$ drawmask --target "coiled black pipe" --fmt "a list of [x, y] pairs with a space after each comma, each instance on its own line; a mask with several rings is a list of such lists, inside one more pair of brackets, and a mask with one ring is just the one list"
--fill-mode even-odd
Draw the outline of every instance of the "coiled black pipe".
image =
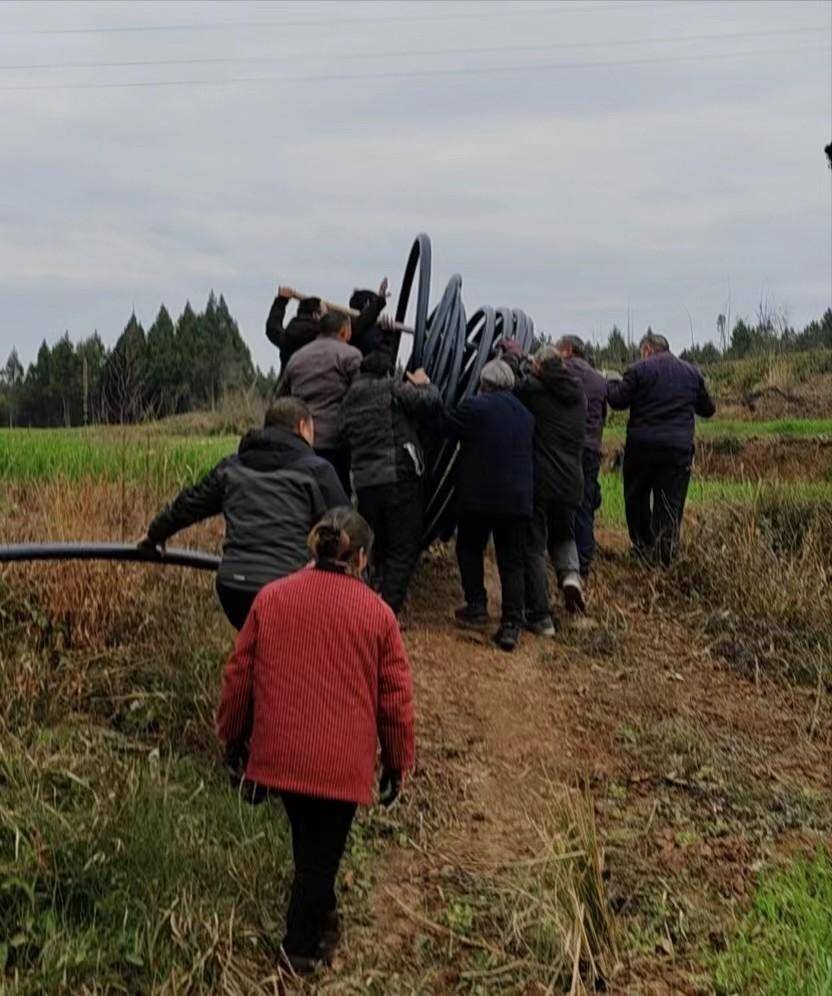
[[28, 543], [0, 546], [0, 563], [39, 561], [91, 560], [153, 563], [165, 566], [177, 566], [203, 570], [217, 571], [221, 558], [202, 552], [183, 549], [167, 549], [163, 555], [155, 550], [131, 544], [101, 543]]
[[[457, 274], [450, 279], [438, 304], [429, 312], [431, 245], [427, 235], [419, 234], [413, 244], [407, 261], [395, 318], [404, 323], [418, 266], [418, 288], [413, 345], [408, 367], [410, 371], [423, 367], [439, 391], [446, 406], [451, 409], [478, 391], [481, 370], [492, 356], [496, 344], [502, 339], [516, 339], [525, 353], [530, 350], [534, 339], [534, 322], [524, 311], [505, 308], [482, 307], [467, 320], [462, 297], [462, 278]], [[446, 440], [434, 439], [429, 443], [426, 462], [425, 505], [423, 545], [427, 546], [436, 538], [450, 539], [455, 527], [454, 502], [454, 481], [458, 446]]]

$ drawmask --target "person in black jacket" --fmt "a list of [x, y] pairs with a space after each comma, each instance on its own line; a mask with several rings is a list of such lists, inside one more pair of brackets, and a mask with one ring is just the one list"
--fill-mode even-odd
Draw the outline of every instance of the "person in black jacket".
[[284, 329], [285, 310], [288, 304], [297, 294], [293, 289], [279, 286], [277, 295], [273, 303], [266, 321], [266, 335], [270, 342], [278, 348], [279, 352], [281, 372], [285, 370], [291, 356], [316, 338], [320, 330], [320, 322], [327, 310], [326, 305], [314, 297], [301, 299], [298, 304], [297, 312]]
[[226, 524], [226, 535], [216, 585], [218, 597], [231, 624], [241, 630], [256, 595], [267, 583], [292, 573], [308, 563], [307, 538], [310, 530], [327, 510], [350, 504], [330, 463], [313, 452], [314, 426], [308, 408], [295, 398], [283, 398], [273, 404], [266, 415], [264, 429], [250, 432], [242, 439], [238, 452], [222, 461], [196, 485], [185, 489], [154, 518], [141, 545], [160, 548], [178, 531], [212, 516], [222, 514]]
[[487, 598], [484, 582], [484, 557], [489, 539], [493, 535], [502, 592], [502, 621], [494, 640], [504, 650], [511, 651], [516, 647], [524, 618], [524, 555], [527, 531], [532, 511], [534, 418], [513, 395], [514, 376], [510, 367], [502, 360], [492, 360], [482, 369], [480, 393], [462, 403], [444, 418], [446, 434], [460, 441], [456, 486], [458, 513], [457, 554], [466, 604], [455, 613], [458, 624], [479, 626], [488, 623]]
[[565, 367], [555, 347], [545, 344], [532, 357], [531, 374], [518, 381], [516, 395], [535, 417], [534, 449], [535, 469], [534, 512], [528, 536], [525, 582], [526, 588], [526, 621], [528, 628], [539, 635], [554, 636], [554, 628], [550, 613], [546, 567], [546, 552], [548, 548], [569, 611], [582, 611], [585, 606], [578, 554], [574, 533], [575, 513], [582, 499], [584, 483], [582, 459], [586, 428], [586, 399], [582, 385]]
[[[269, 312], [266, 323], [266, 336], [279, 350], [281, 373], [285, 370], [292, 355], [314, 340], [321, 331], [321, 321], [327, 312], [327, 306], [317, 297], [300, 298], [296, 314], [284, 329], [285, 312], [290, 300], [300, 297], [293, 288], [281, 286]], [[359, 315], [351, 319], [352, 332], [350, 341], [365, 355], [392, 339], [377, 322], [386, 305], [388, 282], [386, 276], [381, 283], [378, 293], [368, 290], [355, 290], [350, 300], [350, 307], [360, 311]]]
[[716, 411], [700, 370], [674, 356], [665, 337], [648, 332], [640, 342], [641, 360], [629, 367], [622, 380], [608, 383], [608, 402], [613, 409], [630, 409], [623, 465], [625, 509], [629, 533], [635, 552], [646, 560], [655, 558], [665, 566], [670, 565], [678, 543], [694, 452], [695, 415], [710, 418]]
[[430, 383], [423, 369], [408, 375], [409, 384], [390, 376], [390, 354], [382, 347], [364, 358], [358, 376], [353, 382], [342, 404], [342, 436], [351, 453], [352, 473], [360, 514], [368, 521], [375, 535], [373, 569], [383, 599], [398, 615], [404, 603], [410, 579], [418, 561], [422, 535], [424, 454], [419, 429], [438, 422], [443, 410], [440, 394]]
[[377, 293], [368, 289], [355, 289], [350, 297], [349, 304], [350, 308], [359, 312], [358, 316], [352, 318], [352, 330], [351, 343], [366, 357], [379, 350], [386, 350], [388, 357], [390, 370], [394, 367], [393, 345], [397, 340], [394, 334], [381, 326], [378, 321], [386, 305], [388, 290], [388, 281], [386, 277], [382, 281]]

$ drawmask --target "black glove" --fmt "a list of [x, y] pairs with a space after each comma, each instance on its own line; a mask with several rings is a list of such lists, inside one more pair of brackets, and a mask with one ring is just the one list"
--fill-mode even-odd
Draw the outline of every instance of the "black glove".
[[379, 784], [379, 801], [382, 806], [389, 807], [396, 799], [400, 793], [402, 780], [401, 773], [397, 770], [384, 767], [382, 771]]
[[248, 749], [246, 743], [234, 743], [227, 745], [225, 753], [225, 764], [232, 786], [237, 789], [244, 778], [245, 774], [245, 768], [248, 758]]
[[145, 536], [137, 545], [138, 549], [144, 551], [149, 552], [158, 557], [161, 556], [163, 549], [163, 544], [158, 544], [151, 540], [149, 536]]

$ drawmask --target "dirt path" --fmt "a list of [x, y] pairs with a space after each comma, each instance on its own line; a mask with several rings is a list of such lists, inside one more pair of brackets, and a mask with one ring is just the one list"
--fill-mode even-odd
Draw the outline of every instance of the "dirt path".
[[[476, 986], [460, 972], [458, 952], [446, 913], [467, 875], [534, 858], [541, 846], [536, 824], [551, 817], [551, 805], [581, 781], [589, 785], [610, 862], [609, 897], [622, 925], [624, 965], [610, 991], [625, 993], [708, 992], [696, 980], [697, 959], [707, 943], [718, 944], [723, 919], [749, 894], [759, 862], [828, 835], [832, 798], [832, 727], [828, 700], [819, 704], [812, 690], [761, 688], [713, 659], [687, 620], [675, 617], [659, 580], [625, 560], [620, 537], [610, 536], [594, 583], [591, 619], [578, 627], [565, 622], [555, 642], [526, 637], [515, 655], [502, 654], [483, 636], [456, 631], [449, 618], [460, 597], [452, 561], [438, 558], [419, 577], [406, 635], [414, 666], [418, 710], [419, 766], [399, 815], [407, 831], [407, 844], [387, 849], [371, 899], [372, 921], [354, 932], [344, 956], [344, 969], [370, 961], [379, 992], [545, 992], [542, 984], [510, 989], [497, 977]], [[427, 973], [425, 967], [426, 936], [436, 945]]]

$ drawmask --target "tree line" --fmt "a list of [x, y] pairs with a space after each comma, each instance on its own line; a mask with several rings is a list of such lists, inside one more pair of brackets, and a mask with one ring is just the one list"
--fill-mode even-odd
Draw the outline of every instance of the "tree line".
[[188, 302], [175, 324], [163, 303], [152, 325], [146, 331], [133, 313], [112, 349], [106, 347], [97, 332], [74, 345], [67, 332], [51, 348], [44, 339], [34, 362], [25, 371], [14, 349], [0, 372], [0, 424], [10, 426], [74, 426], [107, 422], [124, 423], [215, 407], [224, 394], [249, 389], [265, 397], [271, 395], [277, 378], [273, 370], [265, 375], [256, 365], [223, 296], [211, 293], [203, 312], [195, 312]]
[[[821, 349], [832, 349], [832, 308], [826, 310], [821, 319], [814, 319], [799, 332], [782, 317], [762, 306], [754, 323], [740, 318], [729, 331], [726, 315], [718, 315], [716, 323], [716, 342], [712, 339], [701, 345], [695, 341], [681, 352], [681, 358], [704, 365], [756, 356]], [[588, 344], [588, 350], [595, 367], [621, 369], [638, 358], [638, 339], [624, 334], [618, 326], [614, 324], [605, 344]]]

